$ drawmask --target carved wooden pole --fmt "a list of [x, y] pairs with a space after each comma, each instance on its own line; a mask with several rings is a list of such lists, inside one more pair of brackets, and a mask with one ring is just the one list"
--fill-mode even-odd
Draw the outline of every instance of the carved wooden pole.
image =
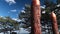
[[40, 16], [41, 18], [41, 12], [40, 5], [40, 1], [38, 0], [32, 0], [32, 17], [33, 15], [32, 19], [32, 23], [30, 24], [32, 24], [31, 29], [32, 27], [31, 32], [31, 34], [42, 34], [41, 29], [40, 18], [41, 20]]
[[59, 34], [58, 30], [58, 26], [56, 16], [57, 15], [53, 12], [55, 11], [51, 12], [51, 14], [52, 24], [53, 34]]

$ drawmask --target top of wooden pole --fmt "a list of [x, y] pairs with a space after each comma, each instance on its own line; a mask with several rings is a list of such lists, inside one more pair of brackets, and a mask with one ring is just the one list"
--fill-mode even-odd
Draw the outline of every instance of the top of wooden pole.
[[32, 0], [33, 4], [36, 5], [40, 5], [40, 1], [38, 0]]
[[53, 10], [51, 13], [54, 19], [55, 17], [56, 19], [56, 15]]

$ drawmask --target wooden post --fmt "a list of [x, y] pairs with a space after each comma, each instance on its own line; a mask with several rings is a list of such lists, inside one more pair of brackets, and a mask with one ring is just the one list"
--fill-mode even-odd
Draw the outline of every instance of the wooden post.
[[32, 24], [31, 29], [31, 34], [42, 34], [41, 29], [41, 25], [40, 21], [41, 17], [40, 19], [41, 15], [41, 11], [40, 6], [40, 1], [38, 0], [32, 0], [32, 19], [31, 26]]
[[57, 22], [56, 15], [54, 12], [54, 11], [51, 12], [51, 16], [52, 24], [53, 34], [59, 34], [58, 30], [58, 26]]
[[60, 34], [60, 32], [58, 33]]

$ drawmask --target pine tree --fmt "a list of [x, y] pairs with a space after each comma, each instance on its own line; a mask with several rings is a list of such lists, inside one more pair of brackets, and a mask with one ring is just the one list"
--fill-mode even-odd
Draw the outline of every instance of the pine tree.
[[25, 23], [28, 28], [31, 24], [31, 16], [30, 18], [31, 14], [31, 6], [29, 4], [25, 4], [25, 9], [23, 10], [24, 12], [21, 11], [19, 15], [19, 19], [24, 19], [24, 25]]

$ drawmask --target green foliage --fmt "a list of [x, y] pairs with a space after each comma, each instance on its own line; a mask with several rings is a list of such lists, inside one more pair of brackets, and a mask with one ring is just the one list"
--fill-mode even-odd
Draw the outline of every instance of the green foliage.
[[57, 0], [57, 4], [60, 4], [60, 0]]
[[17, 30], [18, 27], [15, 27], [20, 25], [17, 21], [13, 20], [8, 16], [6, 17], [0, 17], [0, 22], [4, 24], [0, 24], [4, 26], [2, 27], [6, 28], [7, 25], [11, 26]]
[[[47, 0], [45, 0], [45, 3], [44, 4], [45, 4], [46, 8], [45, 8], [46, 13], [44, 15], [42, 15], [42, 19], [44, 19], [44, 18], [48, 20], [50, 20], [49, 16], [50, 17], [50, 14], [52, 10], [54, 11], [57, 17], [57, 21], [59, 26], [60, 25], [60, 9], [59, 8], [55, 8], [57, 6], [57, 4], [60, 4], [60, 0], [57, 0], [57, 2], [56, 3], [50, 2], [50, 0], [47, 1]], [[55, 8], [55, 9], [54, 9]]]
[[26, 21], [23, 23], [27, 25], [23, 27], [26, 27], [31, 25], [31, 20], [30, 22], [31, 18], [31, 6], [29, 4], [25, 4], [25, 8], [24, 11], [26, 12], [20, 12], [19, 17], [21, 19], [25, 18], [23, 19]]

